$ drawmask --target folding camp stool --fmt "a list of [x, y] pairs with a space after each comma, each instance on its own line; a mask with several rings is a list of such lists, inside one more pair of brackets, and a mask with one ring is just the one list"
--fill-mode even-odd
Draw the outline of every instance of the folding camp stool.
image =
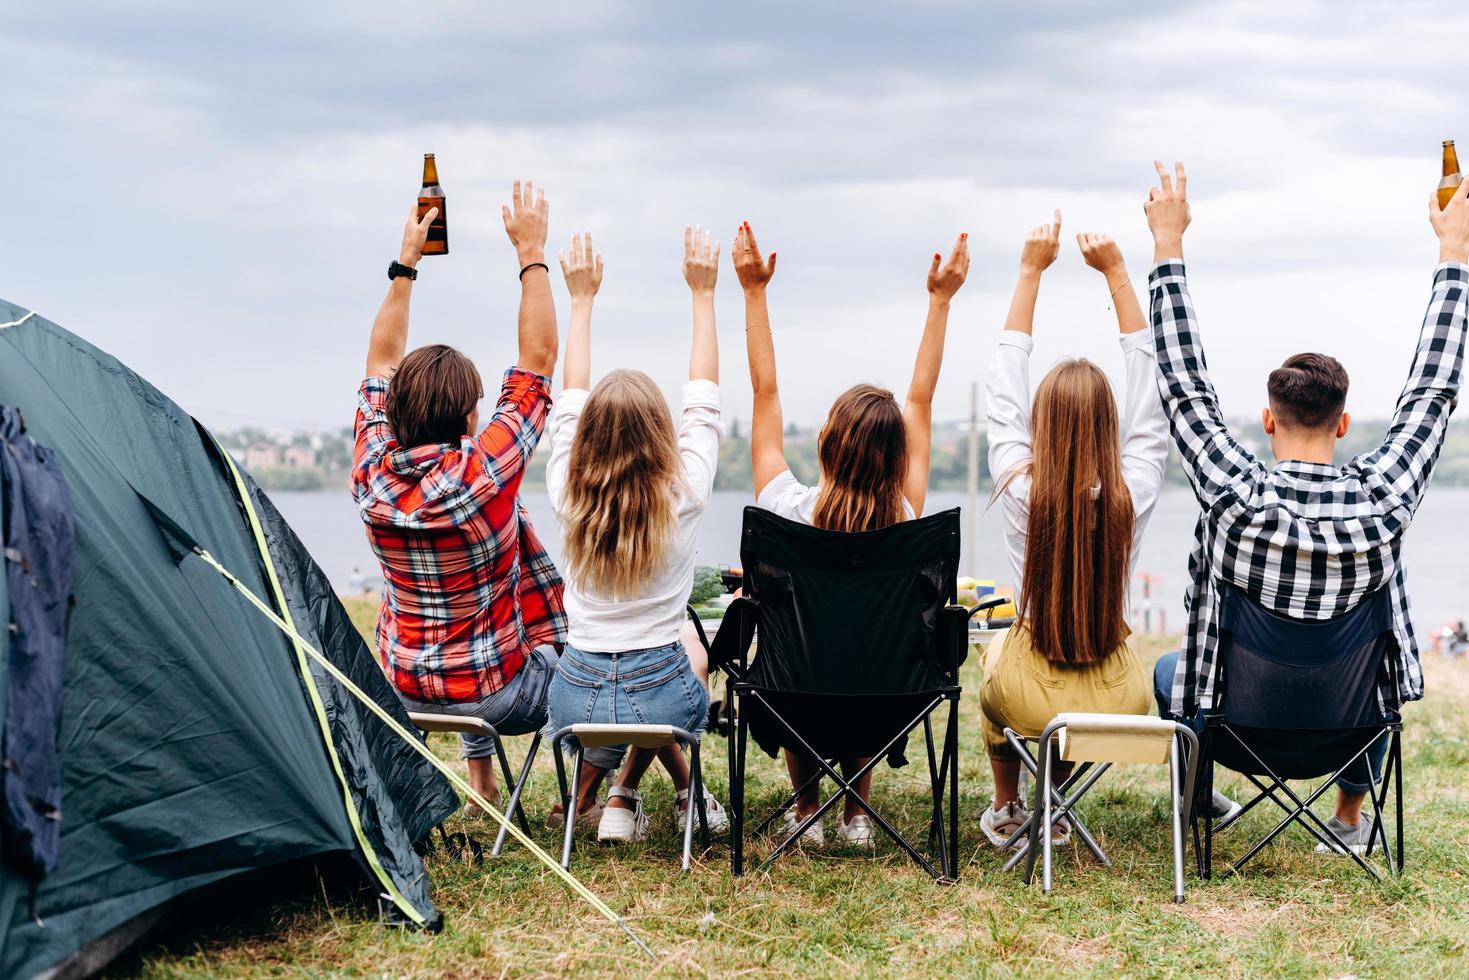
[[[700, 751], [700, 737], [676, 726], [636, 724], [588, 724], [565, 726], [553, 734], [552, 739], [558, 779], [565, 814], [573, 814], [579, 788], [583, 757], [587, 748], [626, 745], [649, 749], [656, 749], [675, 744], [687, 747], [690, 753], [691, 782], [690, 801], [695, 806], [701, 833], [701, 845], [707, 850], [711, 842], [706, 813]], [[566, 822], [561, 863], [563, 868], [569, 868], [576, 820], [569, 817]], [[563, 742], [569, 738], [576, 739], [577, 747], [569, 788], [566, 775], [562, 749]], [[694, 820], [686, 820], [682, 858], [682, 871], [690, 871]]]
[[[1025, 859], [1027, 884], [1033, 881], [1038, 844], [1043, 855], [1042, 870], [1043, 893], [1052, 889], [1052, 845], [1050, 829], [1061, 817], [1069, 817], [1076, 832], [1104, 865], [1111, 863], [1074, 811], [1077, 804], [1109, 768], [1115, 763], [1169, 764], [1175, 902], [1184, 902], [1183, 866], [1184, 832], [1194, 788], [1198, 743], [1196, 734], [1187, 726], [1151, 716], [1076, 712], [1058, 714], [1039, 736], [1039, 761], [1029, 751], [1024, 740], [1007, 727], [1004, 734], [1012, 746], [1018, 751], [1025, 766], [1035, 774], [1040, 798], [1039, 813], [1033, 810], [1029, 819], [1004, 845], [1013, 846], [1022, 834], [1028, 836], [1028, 846], [1009, 860], [1007, 869]], [[1053, 786], [1052, 752], [1048, 748], [1056, 738], [1060, 761], [1079, 763], [1062, 787]], [[1181, 738], [1187, 747], [1182, 756], [1178, 745]]]
[[[520, 801], [525, 786], [528, 781], [541, 739], [539, 730], [534, 734], [518, 779], [513, 779], [503, 742], [503, 738], [491, 724], [479, 718], [445, 714], [409, 712], [409, 720], [422, 732], [438, 732], [488, 736], [494, 739], [497, 754], [506, 784], [512, 787], [506, 812], [517, 818], [524, 832], [528, 834], [530, 829]], [[500, 856], [507, 834], [507, 827], [501, 823], [491, 855]]]

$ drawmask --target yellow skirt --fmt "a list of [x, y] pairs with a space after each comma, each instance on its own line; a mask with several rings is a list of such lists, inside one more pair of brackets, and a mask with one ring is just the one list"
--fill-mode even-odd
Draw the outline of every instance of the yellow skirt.
[[1038, 737], [1055, 715], [1064, 712], [1094, 712], [1149, 715], [1152, 701], [1150, 682], [1130, 644], [1126, 642], [1102, 662], [1079, 666], [1051, 662], [1032, 647], [1030, 630], [1018, 625], [996, 636], [989, 645], [984, 658], [981, 698], [983, 736], [992, 756], [1012, 760], [1017, 758], [1002, 734], [1006, 726], [1023, 736]]

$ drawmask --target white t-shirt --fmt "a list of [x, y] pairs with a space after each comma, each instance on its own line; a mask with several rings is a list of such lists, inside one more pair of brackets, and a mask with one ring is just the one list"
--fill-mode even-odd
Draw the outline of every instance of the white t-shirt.
[[[757, 506], [771, 511], [779, 516], [808, 525], [812, 524], [820, 486], [808, 487], [800, 483], [789, 469], [774, 477], [757, 496]], [[904, 519], [912, 520], [916, 516], [908, 500], [903, 498]]]
[[[723, 433], [718, 385], [706, 380], [691, 380], [684, 385], [682, 414], [678, 424], [677, 440], [684, 486], [677, 489], [677, 528], [664, 562], [637, 598], [614, 600], [584, 589], [567, 574], [564, 601], [569, 622], [568, 641], [573, 648], [590, 653], [619, 653], [668, 645], [678, 640], [693, 582], [698, 529], [712, 492], [719, 447]], [[563, 390], [549, 424], [551, 453], [546, 472], [548, 491], [559, 522], [564, 521], [563, 507], [575, 430], [590, 393], [583, 389]]]
[[[1005, 486], [998, 499], [1004, 516], [1004, 541], [1012, 581], [1018, 593], [1023, 577], [1031, 482], [1028, 473], [1008, 478], [1032, 460], [1030, 417], [1032, 398], [1028, 372], [1034, 339], [1021, 331], [1003, 331], [991, 359], [986, 394], [989, 469], [995, 484]], [[1169, 444], [1169, 426], [1157, 388], [1152, 332], [1150, 328], [1121, 336], [1127, 388], [1121, 410], [1123, 476], [1133, 501], [1134, 521], [1132, 560], [1134, 567], [1139, 554], [1139, 543], [1160, 495]]]

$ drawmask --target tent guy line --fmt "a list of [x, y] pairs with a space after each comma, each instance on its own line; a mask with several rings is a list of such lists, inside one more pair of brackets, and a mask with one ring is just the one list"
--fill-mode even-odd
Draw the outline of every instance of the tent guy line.
[[15, 327], [20, 325], [36, 315], [34, 310], [28, 312], [20, 318], [4, 323], [0, 323], [0, 330]]
[[422, 741], [411, 734], [339, 669], [205, 549], [195, 544], [193, 552], [217, 572], [283, 633], [317, 662], [322, 668], [380, 719], [397, 735], [445, 776], [452, 784], [508, 830], [510, 834], [599, 912], [616, 925], [653, 961], [657, 962], [658, 958], [621, 917], [526, 835], [510, 820], [470, 786], [468, 782], [436, 756]]

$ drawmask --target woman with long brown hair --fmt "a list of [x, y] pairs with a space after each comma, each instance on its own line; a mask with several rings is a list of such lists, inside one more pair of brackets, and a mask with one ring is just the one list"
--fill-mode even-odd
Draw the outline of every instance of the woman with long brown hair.
[[[820, 476], [817, 486], [803, 486], [792, 473], [784, 455], [783, 420], [776, 380], [775, 354], [765, 293], [776, 266], [776, 252], [763, 259], [747, 222], [737, 232], [733, 253], [734, 266], [745, 295], [747, 350], [754, 400], [751, 443], [754, 484], [758, 505], [790, 519], [832, 530], [852, 532], [882, 528], [922, 513], [930, 470], [931, 406], [940, 370], [951, 300], [966, 279], [969, 263], [967, 235], [961, 235], [947, 261], [936, 253], [928, 271], [929, 309], [910, 386], [902, 407], [888, 390], [864, 383], [854, 386], [837, 397], [817, 441]], [[848, 798], [836, 836], [840, 842], [872, 846], [876, 828], [856, 800]], [[793, 788], [804, 786], [819, 770], [814, 760], [786, 751], [786, 761]], [[819, 807], [819, 789], [814, 784], [785, 816], [788, 833]], [[818, 847], [824, 843], [824, 830], [818, 820], [803, 834], [802, 845]], [[839, 759], [844, 775], [856, 771], [867, 759]], [[869, 799], [871, 772], [857, 783], [862, 800]]]
[[[1052, 224], [1033, 229], [1023, 247], [1020, 274], [1004, 329], [991, 361], [987, 391], [989, 463], [1004, 518], [1007, 558], [1019, 589], [1017, 625], [994, 640], [986, 652], [981, 699], [984, 733], [995, 781], [995, 799], [980, 823], [988, 838], [998, 847], [1026, 821], [1017, 790], [1021, 764], [1003, 736], [1005, 726], [1033, 738], [1061, 710], [1148, 714], [1150, 683], [1128, 642], [1127, 599], [1136, 546], [1160, 493], [1170, 432], [1156, 388], [1152, 339], [1117, 245], [1107, 235], [1078, 235], [1084, 262], [1104, 274], [1118, 320], [1128, 383], [1121, 421], [1107, 376], [1085, 359], [1064, 359], [1043, 378], [1030, 401], [1029, 369], [1034, 313], [1041, 275], [1059, 252], [1060, 211]], [[1059, 820], [1051, 832], [1057, 841], [1069, 838], [1069, 827]]]
[[[685, 228], [684, 275], [693, 300], [693, 339], [680, 416], [676, 424], [662, 393], [647, 373], [617, 369], [590, 386], [590, 309], [602, 277], [602, 260], [593, 253], [590, 236], [576, 235], [562, 265], [572, 300], [564, 368], [565, 388], [551, 422], [547, 485], [563, 533], [568, 641], [549, 688], [549, 709], [552, 729], [580, 723], [670, 724], [694, 733], [702, 730], [708, 714], [707, 663], [700, 646], [683, 642], [686, 603], [692, 587], [698, 530], [712, 491], [722, 430], [714, 301], [719, 249], [706, 232]], [[615, 748], [587, 749], [586, 760], [601, 771], [622, 767], [598, 819], [597, 838], [604, 842], [641, 840], [649, 827], [638, 786], [654, 755], [647, 750]], [[677, 826], [689, 817], [690, 766], [677, 746], [657, 750], [677, 789]], [[711, 831], [728, 826], [724, 811], [706, 790], [705, 805]], [[597, 812], [591, 795], [577, 801], [578, 814]]]

